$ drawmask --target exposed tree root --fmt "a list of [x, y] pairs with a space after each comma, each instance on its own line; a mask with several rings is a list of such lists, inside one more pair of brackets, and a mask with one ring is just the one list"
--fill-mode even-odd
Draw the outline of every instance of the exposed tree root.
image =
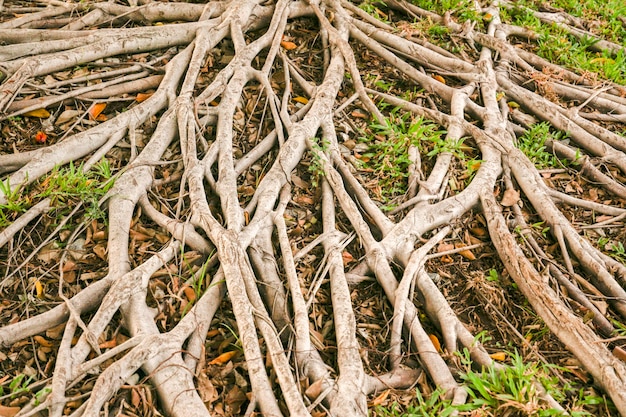
[[[433, 249], [442, 257], [485, 248], [489, 236], [501, 263], [535, 313], [612, 401], [619, 415], [626, 416], [626, 367], [611, 349], [619, 347], [615, 324], [626, 322], [626, 266], [595, 244], [602, 235], [619, 242], [626, 212], [626, 101], [623, 87], [609, 82], [601, 85], [515, 46], [515, 38], [537, 43], [538, 33], [500, 22], [498, 3], [474, 11], [491, 17], [475, 25], [395, 0], [388, 3], [391, 22], [379, 21], [354, 4], [337, 0], [317, 2], [236, 0], [203, 4], [136, 2], [70, 3], [48, 0], [28, 9], [5, 1], [0, 28], [0, 69], [5, 77], [0, 92], [0, 120], [7, 135], [20, 118], [42, 117], [41, 131], [67, 130], [66, 135], [45, 145], [0, 154], [0, 204], [5, 213], [24, 196], [31, 203], [15, 210], [0, 233], [3, 279], [0, 284], [5, 309], [23, 309], [0, 327], [0, 344], [7, 353], [29, 339], [54, 345], [55, 362], [33, 371], [48, 387], [16, 415], [91, 416], [107, 415], [123, 387], [140, 374], [148, 377], [165, 415], [209, 416], [205, 350], [224, 328], [215, 317], [225, 305], [232, 314], [236, 343], [246, 361], [237, 374], [249, 415], [256, 409], [266, 416], [303, 415], [366, 416], [372, 393], [424, 383], [422, 370], [455, 406], [469, 401], [454, 353], [466, 349], [476, 366], [503, 368], [508, 365], [495, 362], [442, 286]], [[367, 118], [389, 129], [369, 141], [393, 141], [388, 106], [397, 107], [407, 123], [423, 117], [446, 131], [437, 144], [414, 142], [407, 149], [406, 195], [395, 196], [395, 210], [383, 207], [383, 193], [359, 143]], [[85, 173], [97, 171], [103, 158], [114, 162], [114, 182], [98, 202], [106, 220], [69, 213], [52, 228], [36, 222], [63, 212], [63, 200], [78, 204], [72, 197], [40, 195], [58, 168], [71, 163]], [[560, 170], [570, 181], [564, 187], [550, 170], [540, 171], [520, 148], [520, 141], [540, 121], [549, 122], [551, 131], [569, 135], [548, 137], [544, 147], [565, 161]], [[388, 331], [374, 336], [355, 307], [362, 283], [374, 279], [386, 297]], [[560, 12], [534, 12], [538, 19], [554, 23], [575, 37], [590, 37], [581, 20]], [[436, 22], [464, 52], [456, 54], [423, 38], [418, 24]], [[368, 338], [377, 339], [387, 350], [374, 367], [367, 357]], [[466, 225], [479, 215], [489, 234], [476, 244]], [[626, 54], [622, 45], [598, 38], [591, 47], [609, 54]], [[71, 393], [90, 378], [84, 402], [78, 407]], [[122, 104], [103, 118], [93, 109], [105, 102]], [[557, 409], [565, 409], [536, 381], [544, 402]], [[100, 276], [75, 282], [76, 265]], [[54, 343], [40, 336], [65, 324]], [[593, 197], [577, 189], [582, 181], [594, 185]], [[471, 152], [477, 162], [466, 170], [463, 152]], [[467, 244], [445, 249], [443, 243], [459, 239]], [[24, 239], [39, 226], [48, 235]], [[70, 78], [79, 65], [90, 70]], [[122, 333], [126, 336], [112, 345], [106, 343]]]

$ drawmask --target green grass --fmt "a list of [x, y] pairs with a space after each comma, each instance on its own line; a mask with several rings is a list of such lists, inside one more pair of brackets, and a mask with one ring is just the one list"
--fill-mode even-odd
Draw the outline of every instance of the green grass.
[[381, 190], [380, 198], [383, 204], [388, 205], [397, 197], [407, 192], [410, 161], [408, 151], [411, 145], [418, 147], [420, 151], [430, 157], [434, 156], [442, 152], [448, 152], [459, 154], [462, 141], [455, 143], [449, 143], [445, 138], [445, 131], [441, 130], [439, 126], [427, 120], [420, 118], [412, 118], [408, 113], [402, 114], [392, 111], [388, 118], [382, 123], [373, 122], [359, 139], [360, 142], [368, 145], [368, 149], [361, 157], [363, 168], [371, 169], [378, 180]]
[[[528, 10], [538, 10], [538, 3], [530, 1], [518, 1], [514, 9], [509, 10], [503, 7], [500, 11], [503, 22], [529, 28], [541, 36], [535, 47], [535, 52], [540, 56], [550, 61], [568, 68], [579, 73], [588, 72], [620, 84], [626, 84], [626, 57], [623, 50], [614, 55], [608, 52], [597, 52], [589, 49], [597, 40], [591, 37], [579, 39], [556, 25], [543, 23]], [[589, 30], [599, 39], [608, 40], [626, 47], [626, 29], [618, 17], [626, 15], [626, 3], [621, 0], [602, 1], [596, 0], [556, 0], [549, 3], [552, 7], [563, 10], [573, 16], [582, 18], [593, 23]]]
[[72, 163], [65, 167], [57, 167], [50, 174], [35, 185], [26, 189], [20, 188], [11, 191], [7, 180], [0, 182], [0, 189], [7, 198], [6, 204], [0, 205], [0, 227], [5, 227], [12, 223], [19, 215], [29, 209], [36, 201], [50, 197], [52, 201], [52, 206], [57, 208], [57, 215], [67, 214], [70, 208], [80, 202], [84, 204], [86, 217], [90, 219], [107, 220], [104, 212], [99, 206], [99, 201], [113, 185], [113, 176], [108, 162], [105, 158], [99, 163], [94, 165], [93, 169], [87, 172], [83, 172], [82, 165], [76, 166]]
[[545, 144], [547, 140], [551, 140], [555, 141], [564, 139], [568, 136], [562, 132], [555, 132], [551, 131], [551, 125], [545, 121], [531, 126], [522, 136], [518, 138], [518, 142], [517, 146], [535, 165], [538, 169], [561, 167], [565, 166], [568, 162], [563, 160], [559, 160], [555, 155], [547, 151]]
[[378, 417], [433, 417], [438, 416], [445, 417], [457, 413], [462, 416], [532, 416], [547, 417], [565, 415], [562, 411], [550, 407], [542, 398], [535, 384], [539, 382], [549, 394], [560, 403], [568, 405], [567, 411], [572, 417], [596, 416], [598, 407], [612, 408], [612, 404], [606, 402], [604, 398], [598, 396], [593, 392], [577, 391], [570, 386], [561, 384], [554, 372], [567, 372], [565, 368], [533, 362], [525, 362], [518, 352], [509, 353], [510, 361], [507, 367], [500, 369], [491, 368], [478, 370], [474, 370], [467, 348], [459, 356], [464, 372], [461, 373], [461, 381], [468, 392], [467, 403], [460, 405], [453, 405], [449, 399], [445, 399], [442, 391], [438, 388], [426, 399], [418, 390], [413, 401], [407, 407], [394, 403], [387, 407], [376, 407], [373, 414]]

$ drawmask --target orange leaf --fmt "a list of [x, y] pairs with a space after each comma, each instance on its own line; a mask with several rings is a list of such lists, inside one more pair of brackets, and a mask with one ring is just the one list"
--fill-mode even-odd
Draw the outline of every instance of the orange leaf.
[[437, 337], [433, 334], [428, 334], [428, 336], [431, 341], [437, 352], [441, 352], [441, 346], [439, 341]]
[[442, 76], [438, 75], [433, 75], [432, 77], [436, 80], [444, 84], [446, 84], [446, 82], [444, 78]]
[[354, 261], [354, 259], [352, 255], [347, 251], [343, 251], [342, 254], [343, 265], [345, 266]]
[[[460, 255], [469, 260], [475, 260], [476, 258], [470, 250], [464, 250], [459, 252]], [[455, 248], [457, 248], [457, 249], [465, 247], [465, 245], [461, 243], [457, 243], [456, 245], [455, 243]]]
[[99, 115], [103, 112], [107, 105], [107, 103], [95, 103], [91, 108], [89, 111], [89, 115], [91, 120], [96, 120]]
[[367, 119], [369, 118], [367, 114], [364, 113], [357, 110], [353, 111], [350, 115], [356, 118]]
[[41, 299], [43, 296], [43, 286], [38, 278], [35, 282], [36, 296]]
[[229, 351], [223, 353], [214, 359], [210, 362], [209, 361], [209, 365], [221, 365], [226, 363], [232, 359], [238, 352], [239, 351]]
[[7, 417], [12, 417], [16, 415], [21, 409], [20, 407], [9, 407], [0, 405], [0, 416]]
[[33, 110], [25, 113], [24, 112], [24, 116], [40, 118], [48, 118], [51, 114], [44, 108], [40, 109]]
[[99, 348], [102, 349], [108, 349], [116, 347], [118, 344], [116, 339], [112, 339], [108, 341], [106, 341], [104, 342], [99, 344]]
[[287, 50], [292, 50], [297, 48], [297, 46], [295, 43], [288, 41], [283, 41], [279, 44], [281, 44], [281, 46]]
[[385, 390], [385, 391], [375, 398], [375, 399], [368, 403], [368, 406], [378, 406], [383, 404], [386, 400], [389, 395], [390, 391], [391, 390]]
[[140, 103], [146, 100], [154, 94], [152, 93], [138, 93], [136, 97], [136, 101]]
[[303, 104], [307, 104], [309, 100], [306, 98], [301, 96], [297, 96], [293, 98], [293, 100], [299, 103]]
[[494, 360], [498, 361], [502, 361], [506, 360], [506, 356], [507, 356], [505, 352], [497, 352], [490, 355], [490, 357]]
[[45, 143], [48, 137], [47, 137], [46, 133], [42, 132], [43, 131], [38, 131], [35, 136], [35, 141], [39, 143]]
[[52, 347], [53, 345], [53, 343], [52, 343], [43, 337], [38, 335], [33, 337], [33, 340], [39, 344], [40, 346], [47, 347]]
[[196, 294], [192, 287], [186, 286], [183, 290], [184, 293], [189, 302], [194, 302], [196, 298]]

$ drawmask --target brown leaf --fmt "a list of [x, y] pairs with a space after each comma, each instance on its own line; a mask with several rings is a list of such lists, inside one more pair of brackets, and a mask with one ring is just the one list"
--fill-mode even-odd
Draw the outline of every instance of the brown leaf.
[[321, 394], [324, 380], [321, 378], [315, 382], [308, 387], [305, 391], [305, 395], [311, 400], [314, 400]]
[[386, 390], [383, 392], [370, 402], [369, 401], [368, 406], [374, 407], [375, 406], [383, 405], [387, 399], [390, 393], [390, 390]]
[[504, 193], [501, 203], [502, 206], [508, 207], [512, 206], [517, 203], [520, 199], [519, 191], [512, 189], [507, 189]]
[[93, 251], [101, 260], [105, 260], [106, 262], [106, 248], [102, 245], [99, 244], [93, 247]]
[[616, 346], [613, 350], [613, 354], [618, 358], [621, 360], [626, 362], [626, 350], [618, 346]]
[[236, 415], [240, 414], [240, 410], [243, 403], [247, 401], [248, 399], [244, 392], [236, 385], [231, 389], [230, 389], [225, 399], [225, 404], [229, 407], [232, 414]]
[[194, 290], [194, 289], [189, 286], [185, 286], [183, 289], [183, 291], [185, 295], [189, 302], [194, 302], [196, 298], [196, 294]]
[[41, 346], [48, 347], [52, 347], [53, 345], [53, 343], [52, 343], [43, 337], [39, 335], [33, 337], [33, 340], [39, 344]]
[[21, 409], [20, 407], [8, 407], [0, 405], [0, 417], [12, 417], [16, 415]]
[[[464, 250], [459, 252], [460, 255], [469, 260], [475, 260], [476, 258], [471, 251], [472, 250]], [[467, 246], [461, 243], [457, 243], [454, 245], [456, 249], [462, 248]]]
[[208, 377], [205, 372], [201, 372], [197, 378], [197, 387], [198, 393], [200, 397], [205, 404], [210, 404], [217, 400], [219, 397], [217, 390]]

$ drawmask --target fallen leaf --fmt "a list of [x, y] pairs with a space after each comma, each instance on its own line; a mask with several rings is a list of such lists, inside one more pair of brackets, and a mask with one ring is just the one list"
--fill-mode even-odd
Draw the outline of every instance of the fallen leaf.
[[383, 392], [370, 402], [369, 401], [368, 406], [378, 406], [384, 404], [389, 395], [390, 391], [391, 390], [386, 390]]
[[345, 266], [354, 261], [354, 259], [352, 255], [347, 251], [343, 251], [342, 254], [343, 265]]
[[428, 334], [428, 336], [431, 341], [437, 352], [441, 352], [441, 346], [439, 341], [437, 337], [433, 334]]
[[[459, 252], [460, 255], [469, 260], [475, 260], [476, 258], [471, 251], [472, 250], [463, 250]], [[455, 243], [455, 248], [458, 249], [465, 247], [465, 245], [461, 243], [457, 243], [456, 245]]]
[[194, 289], [189, 286], [185, 286], [183, 290], [184, 293], [189, 302], [194, 302], [196, 298], [196, 294], [194, 290]]
[[90, 108], [89, 113], [89, 115], [91, 120], [97, 120], [98, 116], [103, 112], [107, 105], [107, 103], [96, 103]]
[[152, 96], [154, 94], [152, 93], [138, 93], [135, 100], [140, 103], [146, 100]]
[[520, 196], [519, 191], [512, 189], [507, 189], [504, 193], [503, 197], [501, 201], [501, 205], [505, 207], [509, 207], [514, 205], [520, 200]]
[[35, 141], [42, 144], [46, 142], [48, 137], [45, 132], [39, 131], [38, 131], [35, 136]]
[[231, 351], [225, 352], [220, 355], [211, 361], [210, 360], [209, 365], [221, 365], [228, 362], [229, 361], [239, 352], [235, 350], [236, 351]]
[[116, 339], [111, 339], [111, 340], [100, 343], [99, 346], [100, 349], [108, 349], [116, 347], [118, 344]]
[[619, 359], [626, 362], [626, 350], [618, 346], [616, 346], [613, 350], [613, 355], [617, 357]]
[[293, 98], [293, 100], [299, 103], [303, 104], [307, 104], [309, 100], [306, 98], [301, 96], [297, 96]]
[[323, 382], [324, 382], [323, 378], [320, 378], [312, 384], [305, 390], [305, 394], [310, 400], [314, 400], [321, 394], [323, 386]]
[[497, 352], [490, 355], [490, 357], [494, 360], [498, 361], [502, 361], [506, 360], [506, 356], [507, 356], [505, 352]]
[[8, 407], [0, 405], [0, 416], [3, 417], [12, 417], [16, 415], [21, 409], [20, 407]]
[[444, 84], [446, 84], [446, 81], [442, 76], [438, 75], [434, 74], [436, 75], [434, 75], [431, 77], [438, 81]]
[[351, 112], [351, 116], [357, 118], [365, 119], [369, 119], [368, 115], [360, 111], [356, 110], [355, 110]]
[[243, 403], [247, 401], [248, 399], [244, 392], [236, 385], [229, 390], [227, 396], [226, 394], [225, 402], [229, 408], [232, 415], [236, 415], [240, 414], [240, 410]]
[[41, 118], [48, 118], [51, 114], [44, 108], [40, 109], [34, 110], [24, 113], [24, 116], [30, 117]]
[[43, 286], [40, 281], [39, 279], [36, 279], [34, 284], [35, 286], [36, 294], [37, 298], [40, 298], [40, 300], [43, 296]]
[[71, 121], [76, 118], [81, 114], [81, 112], [77, 110], [73, 110], [69, 109], [64, 111], [60, 114], [55, 122], [55, 125], [60, 125], [65, 123]]
[[202, 401], [206, 404], [210, 404], [217, 400], [219, 397], [217, 390], [206, 374], [207, 373], [201, 372], [197, 378], [197, 387], [198, 393]]
[[39, 344], [41, 346], [48, 347], [52, 347], [53, 345], [53, 343], [52, 343], [43, 337], [39, 335], [37, 335], [33, 337], [33, 340]]
[[285, 49], [288, 50], [292, 50], [297, 48], [297, 46], [295, 43], [288, 41], [281, 41], [280, 45]]

